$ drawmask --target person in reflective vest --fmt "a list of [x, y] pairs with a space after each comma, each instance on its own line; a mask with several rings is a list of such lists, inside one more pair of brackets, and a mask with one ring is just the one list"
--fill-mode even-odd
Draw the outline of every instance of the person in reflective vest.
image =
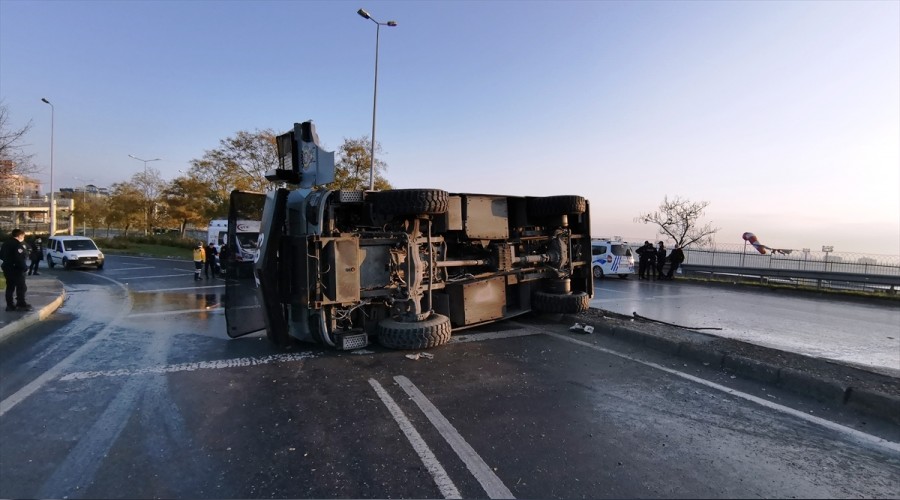
[[206, 261], [206, 257], [203, 242], [199, 242], [197, 246], [193, 252], [193, 259], [195, 267], [194, 272], [194, 277], [195, 281], [201, 280], [200, 275]]

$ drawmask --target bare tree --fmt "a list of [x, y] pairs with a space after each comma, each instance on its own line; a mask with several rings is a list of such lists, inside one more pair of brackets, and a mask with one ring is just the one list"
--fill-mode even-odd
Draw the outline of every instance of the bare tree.
[[0, 195], [4, 194], [13, 187], [11, 180], [15, 175], [24, 175], [34, 173], [37, 169], [32, 161], [33, 155], [24, 153], [25, 144], [21, 143], [32, 126], [31, 120], [20, 128], [13, 128], [10, 122], [10, 116], [6, 105], [0, 100]]
[[130, 182], [141, 194], [140, 204], [136, 208], [140, 209], [144, 215], [144, 226], [145, 234], [151, 234], [153, 228], [157, 226], [157, 221], [160, 217], [159, 210], [163, 192], [166, 187], [166, 183], [162, 178], [159, 170], [152, 167], [147, 168], [134, 174]]
[[711, 223], [699, 227], [700, 219], [711, 202], [705, 201], [695, 202], [676, 196], [670, 201], [667, 195], [654, 213], [641, 213], [634, 221], [659, 226], [658, 234], [668, 236], [674, 240], [676, 245], [683, 247], [691, 245], [703, 246], [711, 242], [713, 235], [720, 229], [713, 227]]

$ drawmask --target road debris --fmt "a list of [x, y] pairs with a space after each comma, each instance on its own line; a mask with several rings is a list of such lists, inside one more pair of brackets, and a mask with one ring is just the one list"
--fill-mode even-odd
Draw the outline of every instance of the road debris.
[[719, 327], [690, 327], [666, 322], [645, 317], [638, 315], [637, 312], [633, 312], [634, 319], [636, 319], [662, 324], [679, 328], [691, 330], [723, 330]]
[[589, 325], [583, 325], [577, 322], [573, 326], [569, 328], [570, 331], [574, 331], [576, 332], [589, 334], [594, 332], [594, 327]]
[[411, 360], [419, 360], [420, 358], [429, 359], [433, 359], [434, 355], [429, 353], [423, 352], [420, 353], [410, 354], [405, 355], [405, 357]]

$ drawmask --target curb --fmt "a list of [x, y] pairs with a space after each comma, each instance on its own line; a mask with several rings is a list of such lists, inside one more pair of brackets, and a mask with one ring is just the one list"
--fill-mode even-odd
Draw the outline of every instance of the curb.
[[61, 306], [64, 301], [66, 295], [63, 289], [58, 297], [45, 306], [38, 310], [27, 313], [24, 317], [13, 322], [1, 328], [0, 329], [0, 344], [4, 341], [30, 326], [35, 324], [47, 318]]
[[[878, 417], [900, 426], [900, 395], [877, 390], [879, 386], [900, 386], [900, 379], [833, 362], [755, 345], [754, 350], [802, 361], [809, 371], [783, 366], [773, 362], [728, 352], [727, 346], [720, 345], [730, 343], [750, 345], [729, 339], [724, 339], [699, 332], [671, 327], [665, 332], [673, 337], [659, 335], [630, 326], [605, 324], [595, 318], [589, 319], [575, 315], [560, 315], [559, 321], [592, 322], [597, 332], [606, 334], [627, 342], [724, 370], [739, 376], [779, 387], [788, 391], [825, 402], [841, 404], [856, 411]], [[629, 320], [630, 318], [605, 311], [596, 310], [606, 315], [605, 319]], [[863, 387], [852, 382], [862, 379], [872, 382], [867, 385], [876, 387]], [[838, 371], [837, 376], [828, 375], [829, 371]]]

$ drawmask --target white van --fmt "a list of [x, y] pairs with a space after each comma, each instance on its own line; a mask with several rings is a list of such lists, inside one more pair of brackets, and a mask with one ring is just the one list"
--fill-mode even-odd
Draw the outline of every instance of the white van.
[[[244, 220], [238, 220], [235, 229], [237, 244], [229, 247], [232, 253], [232, 257], [237, 261], [243, 261], [250, 262], [254, 261], [258, 250], [257, 245], [260, 229], [260, 221]], [[208, 229], [207, 243], [213, 245], [220, 254], [225, 243], [226, 245], [228, 229], [228, 219], [211, 220]]]
[[103, 269], [105, 257], [91, 238], [80, 236], [54, 236], [49, 238], [45, 250], [45, 258], [49, 267], [54, 268], [56, 264], [60, 264], [66, 269], [89, 266]]
[[608, 275], [618, 275], [621, 279], [626, 279], [631, 275], [635, 273], [635, 264], [633, 251], [627, 243], [622, 241], [605, 239], [592, 240], [592, 270], [594, 278], [600, 279]]

